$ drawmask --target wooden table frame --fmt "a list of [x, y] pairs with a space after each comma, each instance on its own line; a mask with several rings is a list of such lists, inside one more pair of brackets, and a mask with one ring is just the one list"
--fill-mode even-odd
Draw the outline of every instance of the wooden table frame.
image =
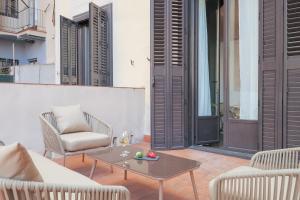
[[[159, 185], [159, 200], [163, 200], [164, 198], [163, 192], [164, 194], [163, 185], [164, 181], [168, 180], [175, 177], [179, 176], [188, 172], [189, 172], [192, 184], [195, 200], [199, 200], [197, 189], [194, 176], [194, 170], [198, 168], [200, 168], [199, 167], [185, 171], [181, 173], [177, 174], [172, 177], [165, 179], [158, 179], [150, 176], [144, 175], [146, 174], [139, 173], [133, 170], [128, 169], [117, 164], [111, 163], [106, 162], [101, 160], [103, 162], [110, 165], [112, 174], [113, 172], [113, 166], [115, 166], [124, 170], [124, 180], [127, 180], [128, 175], [128, 171], [132, 172], [132, 173], [140, 175], [154, 180], [158, 181]], [[98, 160], [96, 159], [94, 159], [94, 163], [93, 163], [91, 171], [89, 176], [92, 180], [95, 169], [96, 169]]]

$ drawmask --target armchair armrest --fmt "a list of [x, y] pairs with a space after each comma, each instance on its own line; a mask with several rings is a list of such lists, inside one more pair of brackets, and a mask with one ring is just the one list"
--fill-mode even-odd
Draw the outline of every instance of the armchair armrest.
[[[78, 199], [92, 199], [99, 200], [104, 197], [108, 197], [109, 199], [128, 200], [130, 199], [130, 193], [125, 187], [121, 186], [105, 186], [101, 185], [97, 186], [97, 185], [93, 186], [75, 185], [56, 184], [52, 184], [39, 182], [33, 182], [5, 179], [0, 179], [0, 198], [7, 200], [11, 199], [9, 195], [11, 191], [14, 197], [20, 199], [20, 194], [26, 194], [35, 197], [38, 199], [44, 199], [41, 197], [46, 197], [46, 199], [52, 199], [56, 200], [61, 199]], [[30, 199], [29, 197], [25, 199]]]
[[283, 170], [273, 170], [253, 172], [241, 172], [234, 175], [232, 174], [225, 174], [221, 175], [210, 182], [210, 195], [212, 200], [233, 199], [263, 199], [267, 200], [276, 199], [292, 199], [297, 198], [300, 191], [300, 169], [285, 169]]
[[113, 131], [111, 127], [106, 123], [89, 114], [85, 112], [84, 113], [84, 114], [88, 123], [91, 127], [93, 131], [93, 132], [106, 134], [110, 137], [112, 138], [113, 136]]
[[300, 147], [296, 147], [298, 148], [291, 148], [275, 150], [258, 152], [252, 157], [251, 161], [250, 166], [253, 167], [266, 170], [283, 169], [295, 169], [300, 168], [300, 162], [299, 157], [300, 159]]
[[62, 144], [61, 139], [57, 130], [52, 124], [48, 122], [44, 116], [44, 114], [41, 114], [40, 117], [40, 121], [42, 130], [43, 138], [46, 150], [50, 150], [57, 153], [62, 154], [65, 152]]

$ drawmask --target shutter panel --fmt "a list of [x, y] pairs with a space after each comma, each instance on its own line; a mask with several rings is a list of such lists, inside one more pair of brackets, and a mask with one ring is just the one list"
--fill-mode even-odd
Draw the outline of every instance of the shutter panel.
[[170, 45], [169, 47], [171, 56], [170, 63], [170, 78], [171, 102], [172, 105], [171, 110], [171, 133], [172, 135], [170, 144], [172, 148], [177, 148], [184, 147], [184, 130], [185, 132], [184, 123], [184, 116], [185, 112], [184, 105], [184, 101], [185, 93], [184, 95], [185, 87], [185, 81], [184, 77], [185, 65], [185, 16], [184, 18], [185, 10], [185, 0], [171, 0], [171, 27], [170, 25], [171, 32]]
[[99, 86], [99, 85], [103, 86], [107, 86], [111, 85], [110, 72], [111, 66], [109, 62], [109, 50], [108, 45], [109, 47], [108, 26], [108, 18], [107, 14], [104, 10], [93, 3], [90, 3], [90, 23], [91, 45], [91, 67], [92, 71], [91, 73], [92, 81], [92, 85]]
[[285, 40], [285, 72], [284, 103], [284, 117], [283, 115], [284, 123], [284, 147], [300, 147], [300, 2], [297, 0], [286, 0], [285, 3], [285, 31], [286, 35]]
[[77, 60], [78, 42], [78, 30], [77, 23], [71, 20], [61, 16], [61, 39], [60, 37], [61, 44], [60, 42], [61, 50], [61, 83], [64, 84], [68, 84], [77, 85], [78, 83], [78, 64]]
[[184, 121], [185, 109], [184, 101], [185, 89], [184, 69], [185, 65], [185, 46], [186, 42], [185, 37], [185, 8], [186, 0], [152, 0], [151, 9], [152, 18], [151, 51], [152, 62], [151, 63], [151, 76], [153, 85], [151, 92], [151, 125], [152, 147], [159, 149], [167, 149], [184, 147], [184, 139], [185, 125]]
[[69, 27], [69, 57], [70, 75], [70, 81], [72, 85], [77, 85], [78, 83], [78, 61], [77, 63], [78, 57], [78, 41], [78, 28], [76, 23], [72, 21], [71, 20]]
[[109, 76], [109, 71], [108, 66], [109, 68], [108, 61], [108, 29], [107, 24], [108, 20], [106, 12], [104, 10], [100, 9], [100, 27], [99, 25], [100, 31], [99, 29], [100, 37], [100, 47], [99, 45], [100, 51], [100, 81], [101, 85], [105, 86], [109, 86], [110, 80], [109, 81], [110, 74]]
[[151, 50], [151, 57], [153, 58], [151, 63], [152, 81], [153, 87], [151, 91], [151, 102], [152, 106], [151, 111], [151, 125], [152, 147], [155, 148], [168, 148], [167, 135], [167, 71], [167, 27], [166, 23], [167, 17], [167, 1], [163, 0], [152, 0], [152, 19], [152, 26], [151, 43], [152, 41]]
[[69, 51], [68, 44], [68, 24], [68, 20], [65, 18], [61, 16], [60, 21], [60, 39], [61, 57], [61, 83], [64, 84], [68, 84], [70, 83], [69, 74], [69, 70], [68, 59], [69, 61], [68, 54], [68, 49]]
[[282, 82], [281, 84], [282, 56], [281, 48], [282, 43], [281, 36], [282, 31], [280, 9], [283, 9], [280, 6], [280, 0], [261, 0], [260, 3], [260, 99], [261, 109], [260, 113], [261, 149], [266, 150], [280, 148], [281, 139], [280, 138], [282, 125], [280, 116], [282, 112], [280, 107], [282, 102], [281, 97], [282, 96], [281, 92]]

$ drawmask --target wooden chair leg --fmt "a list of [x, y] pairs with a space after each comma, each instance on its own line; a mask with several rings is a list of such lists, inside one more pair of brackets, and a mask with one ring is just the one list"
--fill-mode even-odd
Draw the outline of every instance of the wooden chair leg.
[[82, 157], [82, 162], [86, 161], [85, 160], [85, 154], [83, 152]]
[[64, 158], [63, 163], [64, 168], [66, 165], [66, 156], [64, 156], [63, 160]]

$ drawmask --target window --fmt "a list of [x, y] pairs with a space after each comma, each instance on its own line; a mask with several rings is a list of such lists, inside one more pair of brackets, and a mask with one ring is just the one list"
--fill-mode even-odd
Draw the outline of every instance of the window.
[[15, 65], [19, 65], [19, 60], [17, 60], [15, 59], [13, 63], [13, 59], [0, 58], [0, 67], [9, 67]]
[[0, 5], [0, 15], [2, 15], [10, 17], [18, 18], [18, 0], [1, 0]]
[[229, 15], [228, 22], [228, 49], [229, 83], [229, 107], [230, 117], [235, 119], [252, 120], [257, 120], [258, 116], [258, 33], [259, 11], [258, 0], [233, 0], [228, 2], [228, 11]]
[[100, 7], [91, 2], [89, 12], [78, 15], [73, 17], [73, 20], [61, 16], [61, 73], [61, 83], [64, 84], [88, 85], [99, 86], [112, 86], [112, 75], [113, 71], [112, 60], [112, 5], [110, 4]]

